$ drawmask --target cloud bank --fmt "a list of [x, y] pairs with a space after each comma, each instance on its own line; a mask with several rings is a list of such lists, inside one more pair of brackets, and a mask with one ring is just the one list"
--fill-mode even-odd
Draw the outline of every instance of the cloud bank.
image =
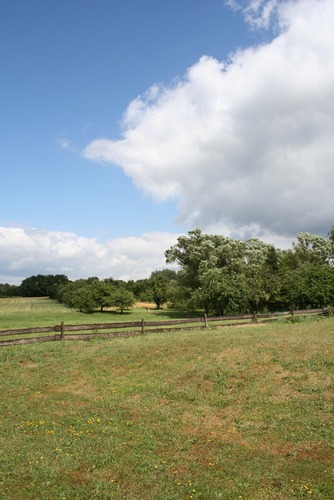
[[325, 235], [333, 224], [334, 192], [334, 4], [333, 0], [251, 1], [245, 6], [233, 0], [234, 6], [239, 6], [253, 26], [266, 26], [275, 17], [277, 36], [269, 43], [235, 52], [228, 61], [220, 61], [205, 55], [185, 73], [184, 77], [171, 86], [154, 85], [144, 94], [133, 100], [125, 111], [121, 140], [97, 139], [85, 147], [84, 156], [91, 160], [109, 163], [121, 167], [141, 191], [161, 202], [170, 198], [178, 200], [181, 221], [192, 227], [197, 226], [220, 229], [236, 237], [255, 226], [258, 238], [265, 234], [292, 236], [303, 230]]
[[164, 253], [170, 246], [176, 243], [177, 236], [161, 232], [155, 232], [147, 233], [140, 237], [130, 237], [116, 238], [101, 244], [92, 238], [84, 238], [72, 233], [54, 232], [32, 229], [0, 227], [0, 283], [20, 284], [24, 278], [38, 274], [64, 274], [72, 280], [97, 276], [101, 279], [109, 277], [126, 280], [146, 278], [155, 270], [166, 268]]

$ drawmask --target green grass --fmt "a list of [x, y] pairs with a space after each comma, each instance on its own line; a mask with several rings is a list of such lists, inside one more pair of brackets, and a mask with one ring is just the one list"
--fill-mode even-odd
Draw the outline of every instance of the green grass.
[[0, 418], [0, 499], [125, 499], [129, 500], [214, 499], [248, 499], [252, 500], [305, 498], [334, 499], [334, 447], [333, 424], [334, 364], [333, 317], [319, 321], [188, 332], [184, 331], [133, 338], [24, 345], [0, 348], [1, 383]]
[[[20, 298], [0, 298], [0, 330], [3, 329], [58, 325], [63, 321], [68, 324], [83, 324], [134, 321], [140, 321], [143, 317], [146, 321], [175, 319], [187, 317], [185, 313], [165, 308], [157, 311], [152, 303], [148, 311], [146, 307], [135, 307], [122, 313], [114, 310], [107, 310], [102, 312], [84, 313], [68, 308], [56, 301], [45, 298]], [[198, 316], [202, 316], [199, 312]]]
[[[102, 312], [96, 311], [93, 313], [83, 313], [69, 308], [55, 301], [47, 298], [19, 298], [0, 298], [0, 330], [60, 325], [62, 321], [67, 325], [82, 324], [135, 322], [140, 323], [143, 318], [146, 325], [146, 330], [150, 329], [149, 322], [156, 321], [160, 322], [164, 321], [191, 318], [202, 319], [204, 324], [204, 316], [203, 312], [185, 312], [172, 309], [165, 307], [163, 309], [157, 310], [154, 304], [145, 304], [148, 308], [139, 302], [132, 308], [122, 313], [114, 309], [106, 310]], [[21, 334], [16, 336], [1, 337], [0, 340], [17, 339], [23, 338]], [[29, 335], [32, 337], [45, 336], [45, 333], [37, 333]], [[174, 329], [173, 325], [169, 326], [164, 326], [165, 329]], [[188, 327], [197, 327], [192, 322]], [[213, 328], [218, 323], [213, 323], [209, 326]], [[229, 323], [235, 323], [235, 320], [228, 320]], [[51, 333], [49, 338], [53, 338], [53, 333]], [[186, 328], [185, 323], [182, 328]]]

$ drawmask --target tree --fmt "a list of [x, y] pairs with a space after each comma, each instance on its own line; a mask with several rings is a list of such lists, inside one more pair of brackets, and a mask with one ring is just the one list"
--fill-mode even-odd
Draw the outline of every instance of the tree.
[[148, 278], [144, 279], [140, 279], [136, 281], [132, 280], [129, 280], [126, 285], [126, 289], [129, 291], [133, 292], [133, 293], [137, 300], [144, 301], [142, 302], [147, 302], [152, 300], [151, 293], [151, 284], [150, 280]]
[[59, 286], [69, 281], [66, 275], [43, 275], [39, 274], [30, 277], [23, 280], [19, 288], [21, 296], [29, 297], [33, 297], [48, 296], [55, 299]]
[[334, 227], [333, 225], [327, 235], [330, 243], [330, 247], [331, 251], [328, 261], [329, 264], [333, 266], [334, 266]]
[[71, 307], [77, 309], [81, 312], [89, 313], [93, 312], [96, 308], [96, 301], [94, 296], [94, 292], [93, 288], [89, 285], [85, 285], [81, 287], [76, 289], [75, 289], [72, 295], [71, 300]]
[[102, 312], [105, 307], [109, 307], [113, 304], [115, 287], [106, 282], [96, 281], [89, 285], [91, 287], [96, 306], [99, 307], [101, 312]]
[[328, 265], [322, 264], [323, 265], [313, 266], [308, 265], [306, 269], [304, 269], [304, 274], [305, 286], [308, 292], [308, 302], [311, 307], [324, 307], [333, 304], [334, 298], [334, 269]]
[[280, 278], [282, 286], [282, 302], [292, 309], [297, 308], [322, 307], [333, 303], [333, 247], [334, 243], [331, 239], [334, 234], [333, 229], [328, 233], [329, 239], [309, 233], [303, 232], [297, 234], [297, 242], [292, 244], [292, 249], [283, 251], [280, 267]]
[[157, 309], [161, 309], [162, 305], [167, 302], [169, 296], [169, 292], [171, 287], [171, 283], [176, 279], [176, 272], [168, 269], [164, 269], [164, 270], [152, 272], [149, 280], [151, 287], [151, 297], [155, 303], [157, 307]]
[[248, 290], [247, 299], [250, 312], [257, 312], [265, 309], [269, 304], [271, 287], [273, 276], [278, 268], [278, 254], [274, 250], [272, 245], [267, 244], [256, 238], [253, 238], [244, 242], [244, 257], [245, 267], [243, 271], [248, 285]]
[[93, 291], [93, 286], [88, 284], [87, 280], [83, 279], [80, 279], [73, 282], [69, 282], [64, 284], [59, 287], [57, 295], [57, 300], [68, 307], [78, 309], [84, 312], [90, 312], [94, 310], [97, 306], [94, 298]]
[[237, 312], [245, 309], [246, 305], [247, 289], [247, 284], [244, 275], [230, 272], [225, 268], [212, 268], [203, 272], [200, 276], [201, 286], [193, 292], [193, 298], [196, 304], [203, 307], [207, 314], [212, 312], [216, 315], [223, 315], [227, 313]]
[[7, 283], [3, 284], [0, 284], [0, 297], [11, 297], [18, 296], [20, 293], [20, 288], [16, 285], [11, 285]]
[[[165, 252], [167, 263], [175, 262], [182, 268], [178, 274], [181, 288], [188, 296], [188, 305], [193, 305], [194, 297], [198, 300], [207, 301], [211, 304], [215, 301], [213, 296], [214, 292], [217, 296], [215, 310], [225, 310], [227, 306], [232, 308], [232, 296], [237, 297], [237, 291], [232, 284], [236, 282], [245, 295], [245, 300], [240, 302], [240, 307], [244, 307], [246, 296], [248, 301], [249, 307], [252, 311], [264, 308], [277, 291], [277, 285], [269, 293], [268, 286], [268, 272], [265, 274], [265, 269], [269, 270], [270, 265], [274, 269], [278, 264], [279, 255], [272, 246], [257, 239], [253, 239], [243, 242], [222, 236], [203, 234], [198, 228], [179, 238], [178, 243]], [[210, 291], [208, 283], [212, 280]], [[220, 285], [218, 279], [223, 280]], [[247, 295], [245, 286], [247, 282]], [[223, 298], [225, 291], [227, 295]]]
[[241, 242], [219, 235], [210, 235], [202, 233], [199, 228], [188, 232], [188, 235], [179, 237], [177, 244], [173, 246], [165, 252], [166, 263], [175, 263], [180, 266], [180, 270], [177, 276], [178, 282], [178, 300], [180, 301], [182, 292], [183, 296], [182, 302], [190, 307], [193, 306], [194, 291], [201, 287], [201, 281], [200, 277], [204, 271], [213, 268], [226, 268], [236, 273], [241, 271], [244, 264], [243, 259], [243, 246]]
[[[321, 236], [312, 234], [307, 232], [301, 232], [297, 234], [297, 243], [293, 243], [293, 250], [297, 258], [304, 263], [308, 262], [312, 264], [319, 264], [328, 263], [330, 259], [333, 254], [333, 241], [332, 241]], [[331, 234], [332, 234], [330, 230], [329, 235], [331, 239]]]
[[59, 275], [49, 275], [49, 282], [47, 288], [47, 294], [50, 299], [56, 299], [59, 287], [64, 284], [68, 283], [69, 281], [68, 277], [62, 274], [57, 274]]
[[128, 291], [124, 289], [121, 288], [116, 290], [115, 291], [113, 295], [113, 305], [117, 307], [120, 311], [123, 314], [124, 310], [132, 307], [135, 301], [135, 298], [132, 292]]
[[224, 237], [216, 235], [209, 235], [203, 234], [199, 228], [189, 231], [187, 236], [179, 236], [177, 244], [173, 246], [165, 252], [166, 262], [170, 264], [175, 263], [181, 267], [182, 271], [180, 277], [187, 288], [194, 290], [200, 286], [199, 275], [199, 269], [202, 262], [214, 259], [215, 263], [217, 258], [214, 251], [221, 246]]

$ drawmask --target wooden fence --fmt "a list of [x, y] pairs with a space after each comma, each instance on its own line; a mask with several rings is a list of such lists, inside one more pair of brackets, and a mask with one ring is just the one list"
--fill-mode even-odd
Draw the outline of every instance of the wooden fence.
[[[284, 316], [317, 314], [325, 315], [326, 311], [322, 309], [313, 309], [290, 312], [216, 317], [209, 317], [205, 314], [203, 317], [161, 321], [144, 321], [144, 319], [138, 322], [122, 322], [74, 325], [66, 325], [62, 321], [60, 325], [40, 327], [0, 330], [0, 337], [10, 337], [14, 336], [17, 338], [8, 338], [0, 341], [0, 347], [14, 345], [44, 342], [70, 340], [87, 340], [98, 337], [125, 337], [139, 335], [143, 335], [150, 332], [152, 333], [172, 331], [178, 329], [189, 329], [208, 328], [210, 323], [221, 326], [236, 326], [249, 323], [270, 321]], [[31, 334], [38, 334], [38, 336], [25, 338], [25, 336]], [[47, 333], [49, 335], [41, 335]]]

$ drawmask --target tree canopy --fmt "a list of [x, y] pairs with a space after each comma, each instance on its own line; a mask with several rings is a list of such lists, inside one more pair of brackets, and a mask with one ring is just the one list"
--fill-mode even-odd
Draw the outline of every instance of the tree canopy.
[[177, 244], [168, 249], [165, 254], [167, 263], [176, 263], [179, 267], [177, 278], [178, 293], [174, 292], [176, 299], [173, 303], [186, 305], [190, 308], [201, 307], [214, 314], [223, 314], [230, 312], [276, 310], [299, 307], [321, 307], [334, 304], [334, 270], [333, 266], [334, 230], [330, 231], [327, 239], [310, 233], [299, 233], [296, 241], [289, 250], [281, 250], [254, 238], [243, 242], [219, 235], [204, 234], [200, 229], [195, 229], [178, 238]]

